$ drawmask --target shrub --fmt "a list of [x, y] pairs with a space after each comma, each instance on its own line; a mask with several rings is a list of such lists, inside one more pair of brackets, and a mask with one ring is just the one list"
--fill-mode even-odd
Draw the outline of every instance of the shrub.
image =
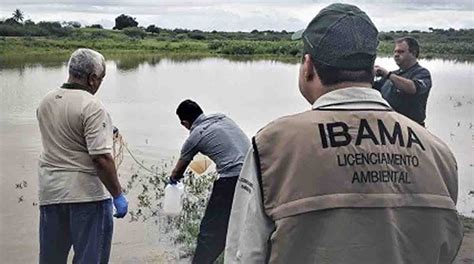
[[103, 26], [99, 24], [93, 24], [89, 26], [86, 26], [86, 28], [92, 28], [99, 29], [103, 29]]
[[253, 43], [243, 42], [227, 42], [225, 46], [221, 48], [221, 52], [224, 54], [231, 55], [251, 55], [255, 53], [255, 46]]
[[94, 31], [90, 34], [92, 39], [99, 39], [108, 38], [108, 37], [107, 33], [101, 30], [97, 30], [99, 31]]
[[206, 35], [202, 32], [197, 31], [193, 31], [188, 34], [189, 38], [196, 40], [204, 40], [206, 39]]
[[156, 34], [154, 33], [159, 34], [160, 32], [160, 28], [155, 26], [156, 25], [149, 25], [146, 29], [146, 30], [144, 31], [149, 32], [153, 34]]
[[188, 34], [186, 33], [178, 33], [180, 34], [176, 34], [175, 37], [176, 40], [183, 40], [188, 38]]
[[126, 191], [130, 199], [137, 199], [137, 204], [135, 208], [131, 207], [130, 213], [131, 221], [153, 221], [157, 224], [161, 217], [160, 225], [161, 223], [164, 232], [170, 234], [175, 242], [184, 246], [182, 256], [187, 256], [194, 250], [200, 222], [203, 215], [212, 184], [217, 175], [215, 172], [197, 176], [189, 173], [183, 180], [185, 187], [185, 194], [183, 197], [183, 209], [180, 215], [174, 216], [167, 216], [161, 215], [162, 201], [164, 194], [164, 189], [169, 177], [169, 172], [172, 167], [172, 161], [169, 162], [164, 162], [159, 166], [151, 166], [152, 172], [145, 172], [139, 170], [131, 176], [126, 186]]
[[123, 29], [123, 33], [129, 37], [133, 39], [142, 39], [146, 36], [146, 32], [139, 28], [135, 27], [130, 27]]
[[209, 43], [208, 44], [208, 49], [217, 51], [221, 49], [224, 45], [224, 42], [222, 41], [215, 40]]

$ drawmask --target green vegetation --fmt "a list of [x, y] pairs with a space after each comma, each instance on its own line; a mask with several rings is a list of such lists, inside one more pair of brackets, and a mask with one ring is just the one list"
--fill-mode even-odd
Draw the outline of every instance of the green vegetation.
[[464, 228], [464, 232], [466, 233], [470, 233], [474, 232], [474, 218], [470, 218], [465, 216], [460, 215], [460, 218], [463, 224]]
[[425, 58], [433, 58], [437, 57], [446, 58], [455, 58], [463, 60], [474, 60], [474, 45], [472, 45], [474, 38], [474, 29], [466, 29], [456, 30], [451, 28], [447, 30], [430, 28], [430, 32], [410, 31], [382, 32], [378, 35], [381, 42], [379, 46], [379, 52], [382, 54], [392, 54], [393, 48], [393, 41], [398, 38], [406, 36], [410, 36], [416, 38], [420, 44], [421, 53], [420, 55]]
[[16, 9], [12, 14], [12, 19], [19, 23], [23, 21], [24, 20], [24, 16], [23, 12], [19, 9]]
[[[43, 21], [36, 23], [30, 20], [23, 21], [24, 13], [18, 9], [12, 13], [12, 17], [0, 22], [0, 56], [5, 57], [14, 57], [35, 54], [67, 54], [79, 47], [86, 47], [98, 50], [106, 54], [131, 52], [136, 53], [161, 54], [199, 54], [205, 56], [257, 56], [275, 59], [298, 61], [302, 51], [302, 41], [290, 41], [292, 32], [282, 31], [262, 31], [254, 30], [250, 32], [223, 32], [215, 31], [207, 32], [198, 30], [176, 29], [166, 29], [151, 25], [144, 27], [138, 27], [138, 22], [130, 16], [123, 14], [116, 18], [115, 25], [116, 30], [103, 29], [101, 25], [96, 24], [84, 28], [77, 22], [47, 22]], [[394, 40], [403, 36], [411, 36], [417, 38], [421, 45], [421, 56], [427, 58], [437, 57], [464, 60], [474, 60], [474, 29], [448, 30], [430, 28], [429, 32], [415, 31], [401, 31], [381, 32], [379, 36], [381, 42], [379, 46], [379, 54], [383, 56], [390, 56], [393, 50]]]
[[122, 14], [115, 19], [115, 25], [113, 29], [117, 29], [120, 30], [129, 27], [137, 27], [138, 25], [138, 23], [135, 18], [133, 18], [124, 14]]
[[192, 174], [187, 175], [183, 180], [185, 187], [185, 194], [183, 198], [183, 209], [180, 215], [174, 216], [163, 215], [161, 210], [164, 193], [164, 188], [169, 178], [169, 172], [174, 161], [162, 161], [161, 165], [150, 167], [153, 172], [138, 170], [131, 177], [127, 183], [126, 188], [127, 195], [131, 201], [137, 200], [136, 205], [130, 208], [129, 214], [132, 221], [153, 221], [159, 225], [160, 229], [167, 233], [180, 249], [179, 258], [186, 258], [193, 254], [196, 244], [196, 239], [199, 232], [199, 225], [204, 212], [210, 190], [217, 175], [216, 172], [197, 176]]

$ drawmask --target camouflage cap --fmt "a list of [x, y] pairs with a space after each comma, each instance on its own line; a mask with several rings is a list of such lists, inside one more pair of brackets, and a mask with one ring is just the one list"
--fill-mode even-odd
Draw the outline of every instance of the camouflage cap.
[[292, 39], [303, 39], [305, 53], [309, 53], [313, 59], [324, 65], [331, 66], [335, 68], [347, 70], [358, 70], [367, 68], [373, 66], [376, 56], [376, 51], [379, 42], [377, 38], [379, 32], [365, 12], [362, 11], [357, 7], [350, 4], [332, 4], [321, 10], [316, 16], [308, 25], [306, 29], [297, 32], [293, 34]]

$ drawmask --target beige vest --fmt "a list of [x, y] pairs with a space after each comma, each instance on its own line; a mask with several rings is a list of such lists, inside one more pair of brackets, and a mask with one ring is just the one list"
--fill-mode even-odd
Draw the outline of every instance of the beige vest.
[[[284, 263], [291, 260], [291, 253], [279, 241], [284, 240], [297, 242], [305, 231], [298, 228], [308, 228], [308, 223], [299, 226], [296, 219], [310, 219], [312, 213], [327, 209], [342, 208], [413, 208], [420, 207], [442, 209], [447, 209], [455, 214], [455, 205], [457, 198], [457, 171], [455, 158], [446, 145], [427, 130], [405, 117], [391, 111], [331, 111], [313, 110], [276, 120], [260, 131], [254, 139], [254, 148], [257, 153], [263, 198], [264, 210], [276, 224], [277, 229], [272, 236], [272, 262]], [[293, 253], [302, 255], [311, 253], [311, 241], [305, 241], [304, 244], [309, 251], [305, 253], [304, 249]], [[275, 252], [286, 252], [286, 259], [279, 259]]]

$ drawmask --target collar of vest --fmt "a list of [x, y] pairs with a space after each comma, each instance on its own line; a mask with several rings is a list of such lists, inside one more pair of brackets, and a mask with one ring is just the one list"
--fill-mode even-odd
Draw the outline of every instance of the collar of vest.
[[78, 90], [82, 90], [88, 92], [92, 94], [89, 87], [76, 83], [63, 83], [61, 87], [62, 88], [67, 89]]
[[386, 100], [382, 98], [381, 94], [377, 90], [365, 87], [348, 87], [335, 90], [325, 94], [319, 98], [313, 103], [312, 108], [314, 110], [323, 109], [327, 109], [331, 107], [336, 106], [350, 105], [356, 108], [379, 109], [392, 110], [391, 106], [389, 104]]

